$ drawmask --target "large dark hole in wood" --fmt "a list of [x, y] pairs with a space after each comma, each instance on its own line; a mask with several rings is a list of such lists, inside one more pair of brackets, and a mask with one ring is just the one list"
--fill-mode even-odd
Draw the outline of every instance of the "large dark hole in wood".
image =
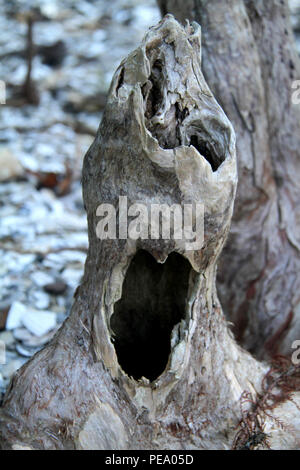
[[170, 352], [170, 340], [173, 327], [185, 317], [185, 312], [188, 289], [188, 283], [191, 267], [187, 260], [180, 255], [175, 253], [170, 254], [165, 263], [160, 265], [147, 251], [140, 250], [135, 256], [129, 267], [123, 284], [122, 297], [114, 306], [114, 313], [111, 318], [111, 327], [115, 335], [114, 343], [119, 363], [124, 371], [135, 379], [139, 379], [143, 376], [152, 381], [158, 377], [166, 368]]
[[211, 166], [213, 171], [216, 171], [224, 160], [226, 158], [224, 157], [220, 157], [208, 143], [203, 140], [202, 140], [195, 135], [192, 135], [190, 139], [190, 145], [193, 145], [204, 158], [209, 162]]

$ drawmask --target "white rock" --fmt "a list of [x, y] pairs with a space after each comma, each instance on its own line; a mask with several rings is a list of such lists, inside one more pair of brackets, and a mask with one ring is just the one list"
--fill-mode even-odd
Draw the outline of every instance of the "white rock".
[[13, 178], [23, 175], [24, 171], [18, 159], [9, 149], [0, 147], [0, 181], [6, 181]]
[[36, 308], [42, 310], [46, 310], [49, 306], [50, 302], [48, 294], [42, 291], [37, 291], [33, 293], [33, 297], [34, 303]]
[[37, 336], [41, 336], [45, 334], [51, 330], [56, 327], [56, 315], [54, 312], [46, 311], [40, 311], [30, 310], [23, 316], [22, 321], [23, 325], [32, 333]]
[[13, 335], [16, 340], [24, 342], [29, 341], [33, 336], [26, 328], [22, 327], [23, 328], [17, 328], [13, 331]]
[[0, 342], [1, 342], [5, 343], [6, 347], [11, 347], [15, 342], [14, 336], [12, 332], [10, 331], [4, 331], [0, 333]]
[[59, 327], [59, 325], [58, 324], [55, 328], [46, 334], [38, 337], [34, 335], [25, 328], [19, 328], [15, 330], [14, 330], [13, 334], [15, 339], [19, 340], [17, 341], [22, 341], [24, 347], [33, 348], [37, 348], [42, 346], [49, 342], [52, 339]]
[[82, 251], [63, 250], [58, 253], [49, 253], [46, 257], [43, 263], [45, 267], [54, 269], [59, 270], [66, 265], [71, 262], [76, 262], [81, 263], [83, 269], [86, 257], [86, 253]]
[[45, 285], [53, 282], [53, 277], [42, 271], [34, 271], [36, 272], [32, 273], [31, 278], [35, 283], [36, 284], [41, 287]]
[[7, 379], [11, 377], [15, 372], [17, 370], [23, 365], [25, 361], [22, 359], [14, 359], [7, 364], [2, 367], [2, 375], [4, 379]]
[[27, 310], [27, 307], [23, 304], [20, 302], [16, 301], [12, 303], [12, 304], [9, 311], [6, 322], [6, 329], [8, 330], [12, 330], [21, 326], [22, 324], [22, 319], [25, 314]]
[[17, 352], [22, 356], [27, 358], [32, 357], [37, 351], [38, 353], [39, 348], [27, 348], [20, 344], [17, 344], [16, 347]]
[[80, 283], [81, 279], [83, 275], [83, 269], [78, 269], [66, 268], [62, 274], [62, 276], [63, 280], [73, 288], [77, 287]]

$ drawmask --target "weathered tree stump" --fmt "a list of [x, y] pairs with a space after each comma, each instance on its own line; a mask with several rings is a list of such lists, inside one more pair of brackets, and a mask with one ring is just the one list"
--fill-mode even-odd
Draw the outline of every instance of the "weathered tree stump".
[[300, 338], [300, 189], [299, 181], [300, 167], [300, 106], [292, 103], [293, 82], [300, 79], [300, 64], [289, 19], [287, 0], [209, 0], [157, 0], [164, 15], [168, 11], [184, 24], [186, 18], [202, 25], [203, 59], [203, 73], [211, 90], [234, 126], [237, 137], [237, 156], [239, 181], [230, 236], [220, 259], [218, 273], [218, 290], [225, 315], [235, 324], [235, 335], [239, 342], [251, 352], [263, 358], [279, 353], [291, 355], [293, 341]]
[[[85, 157], [83, 173], [83, 193], [88, 217], [89, 247], [83, 282], [77, 291], [71, 314], [52, 342], [17, 372], [7, 393], [0, 417], [1, 448], [64, 449], [176, 449], [231, 448], [241, 415], [240, 407], [242, 392], [259, 393], [268, 367], [258, 362], [236, 344], [229, 331], [217, 296], [215, 284], [216, 263], [229, 231], [237, 180], [234, 130], [206, 84], [201, 71], [200, 28], [196, 23], [183, 28], [170, 15], [147, 33], [141, 45], [121, 63], [113, 78], [104, 116], [95, 140]], [[193, 249], [174, 237], [170, 239], [120, 236], [114, 239], [99, 239], [99, 205], [103, 203], [119, 207], [120, 196], [127, 197], [128, 208], [137, 203], [145, 205], [205, 204], [204, 245]], [[293, 432], [280, 429], [276, 421], [266, 417], [272, 447], [295, 448], [299, 439], [299, 427], [293, 426], [294, 403], [281, 405]], [[118, 229], [125, 229], [117, 217]]]

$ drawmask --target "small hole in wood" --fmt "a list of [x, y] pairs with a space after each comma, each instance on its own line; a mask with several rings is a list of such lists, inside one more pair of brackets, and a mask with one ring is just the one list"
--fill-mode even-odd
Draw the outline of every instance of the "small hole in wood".
[[124, 82], [124, 79], [125, 71], [123, 66], [120, 72], [117, 85], [116, 89], [116, 93], [118, 96], [118, 92], [119, 90], [122, 86]]
[[190, 145], [194, 146], [199, 153], [209, 162], [214, 172], [216, 171], [224, 160], [226, 158], [220, 158], [219, 156], [209, 144], [203, 140], [199, 139], [197, 135], [192, 135], [190, 139]]

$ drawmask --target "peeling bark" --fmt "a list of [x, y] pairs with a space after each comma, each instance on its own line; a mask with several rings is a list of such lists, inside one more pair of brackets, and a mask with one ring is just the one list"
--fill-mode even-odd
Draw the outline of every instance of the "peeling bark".
[[[230, 449], [240, 417], [240, 399], [244, 390], [259, 392], [268, 366], [258, 362], [236, 344], [224, 318], [215, 287], [216, 263], [229, 231], [237, 181], [235, 134], [229, 121], [215, 100], [202, 75], [200, 60], [200, 27], [195, 24], [182, 27], [170, 15], [147, 33], [141, 45], [121, 63], [113, 78], [104, 116], [95, 140], [85, 157], [83, 172], [83, 195], [88, 217], [89, 249], [82, 283], [77, 291], [71, 314], [53, 340], [17, 372], [7, 393], [0, 417], [1, 448], [63, 449]], [[120, 194], [128, 196], [128, 205], [140, 202], [147, 205], [155, 203], [176, 204], [205, 203], [204, 243], [201, 249], [187, 250], [182, 240], [125, 239], [99, 240], [96, 233], [98, 219], [96, 212], [100, 203], [109, 203], [117, 207]], [[290, 416], [292, 431], [286, 432], [273, 422], [269, 423], [272, 445], [278, 448], [294, 448], [298, 445], [300, 426], [293, 426], [295, 411], [282, 406], [281, 414]]]
[[202, 26], [203, 56], [203, 73], [211, 89], [232, 123], [237, 135], [237, 155], [239, 180], [231, 233], [219, 262], [218, 279], [218, 290], [226, 316], [235, 324], [235, 335], [240, 344], [259, 357], [266, 357], [278, 353], [292, 355], [291, 343], [300, 337], [300, 192], [299, 176], [300, 172], [300, 106], [292, 104], [292, 82], [300, 77], [300, 62], [296, 52], [286, 1], [253, 0], [158, 0], [163, 14], [170, 12], [183, 23], [186, 18], [199, 22]]

